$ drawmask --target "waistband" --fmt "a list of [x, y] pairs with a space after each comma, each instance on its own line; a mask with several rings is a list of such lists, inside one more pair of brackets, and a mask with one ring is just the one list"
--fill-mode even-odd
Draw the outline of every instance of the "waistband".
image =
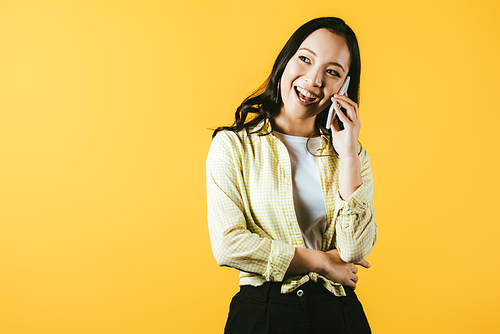
[[285, 302], [298, 302], [305, 299], [326, 300], [334, 298], [356, 297], [354, 290], [350, 287], [344, 286], [346, 296], [336, 296], [326, 289], [320, 282], [308, 281], [290, 293], [281, 293], [282, 282], [267, 282], [259, 286], [246, 285], [240, 286], [240, 291], [243, 295], [250, 296], [256, 301], [265, 302], [269, 300], [279, 300]]

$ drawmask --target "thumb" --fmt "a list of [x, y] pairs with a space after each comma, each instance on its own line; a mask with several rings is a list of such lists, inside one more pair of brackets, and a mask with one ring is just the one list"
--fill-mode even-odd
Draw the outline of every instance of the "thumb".
[[370, 268], [371, 266], [366, 260], [362, 260], [362, 261], [354, 263], [356, 265], [362, 266], [362, 267], [366, 268]]

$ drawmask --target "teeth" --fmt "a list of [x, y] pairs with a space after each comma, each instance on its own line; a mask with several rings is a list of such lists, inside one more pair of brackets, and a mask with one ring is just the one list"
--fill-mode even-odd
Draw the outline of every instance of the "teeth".
[[318, 97], [313, 94], [299, 87], [297, 87], [297, 90], [303, 95], [308, 98], [315, 98]]

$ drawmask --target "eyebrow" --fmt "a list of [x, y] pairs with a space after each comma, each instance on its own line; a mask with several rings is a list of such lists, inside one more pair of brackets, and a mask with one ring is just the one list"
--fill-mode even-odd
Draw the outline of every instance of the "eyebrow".
[[[334, 65], [339, 67], [344, 71], [345, 71], [344, 67], [340, 64], [336, 62], [329, 62], [329, 64]], [[299, 50], [305, 50], [309, 52], [315, 56], [317, 56], [317, 54], [311, 50], [307, 48], [299, 48]]]

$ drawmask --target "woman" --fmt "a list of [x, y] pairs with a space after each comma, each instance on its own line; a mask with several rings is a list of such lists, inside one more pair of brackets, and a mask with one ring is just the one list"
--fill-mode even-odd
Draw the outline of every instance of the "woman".
[[[340, 18], [318, 18], [304, 24], [290, 38], [278, 56], [268, 80], [238, 108], [233, 126], [216, 128], [207, 160], [208, 219], [213, 252], [218, 264], [240, 270], [240, 291], [232, 300], [225, 333], [371, 333], [362, 308], [354, 292], [358, 278], [355, 264], [368, 268], [369, 264], [365, 260], [376, 242], [377, 230], [374, 214], [372, 177], [369, 158], [365, 150], [358, 145], [360, 126], [357, 101], [359, 96], [360, 56], [355, 34]], [[350, 85], [346, 95], [336, 95], [349, 75]], [[332, 103], [336, 115], [327, 126], [328, 110]]]

